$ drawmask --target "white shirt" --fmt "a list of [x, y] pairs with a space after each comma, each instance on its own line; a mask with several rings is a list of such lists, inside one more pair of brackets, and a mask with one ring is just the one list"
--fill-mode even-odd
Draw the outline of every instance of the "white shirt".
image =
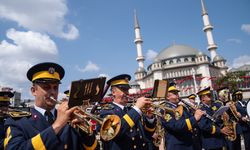
[[[45, 119], [48, 119], [46, 115], [45, 114], [46, 110], [42, 108], [35, 105], [34, 104], [34, 109], [35, 109], [39, 112], [45, 117], [47, 118]], [[54, 108], [51, 110], [50, 111], [53, 115], [53, 119], [55, 119], [55, 108]]]
[[[134, 106], [131, 108], [134, 108], [141, 116], [142, 114], [142, 113], [140, 109], [138, 107]], [[115, 102], [112, 102], [123, 110], [124, 108], [124, 106]]]

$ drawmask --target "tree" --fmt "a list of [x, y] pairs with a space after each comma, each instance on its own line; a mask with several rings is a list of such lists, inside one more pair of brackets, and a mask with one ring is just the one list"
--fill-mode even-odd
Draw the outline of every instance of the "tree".
[[233, 92], [237, 90], [238, 89], [238, 85], [243, 82], [244, 82], [244, 78], [243, 78], [246, 74], [246, 72], [244, 71], [240, 71], [236, 72], [229, 72], [224, 76], [217, 78], [216, 83], [218, 86], [219, 87], [224, 87], [224, 86], [229, 88], [231, 92]]

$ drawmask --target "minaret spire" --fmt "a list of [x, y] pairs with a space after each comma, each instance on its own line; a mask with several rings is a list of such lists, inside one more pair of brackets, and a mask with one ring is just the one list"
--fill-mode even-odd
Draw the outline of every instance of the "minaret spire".
[[206, 9], [205, 6], [204, 0], [201, 0], [202, 11], [202, 15], [204, 26], [203, 30], [205, 33], [207, 38], [208, 44], [207, 50], [208, 49], [210, 52], [212, 62], [214, 58], [217, 54], [216, 52], [217, 46], [214, 41], [212, 33], [213, 27], [210, 23], [208, 14]]
[[208, 14], [206, 8], [205, 7], [204, 0], [201, 0], [202, 10], [202, 15], [207, 15]]
[[137, 57], [136, 59], [138, 63], [139, 67], [138, 69], [141, 70], [143, 69], [144, 71], [144, 60], [145, 60], [143, 55], [142, 54], [142, 45], [143, 41], [140, 34], [140, 29], [137, 16], [136, 13], [136, 11], [134, 11], [134, 24], [135, 36], [135, 40], [134, 40], [137, 50]]

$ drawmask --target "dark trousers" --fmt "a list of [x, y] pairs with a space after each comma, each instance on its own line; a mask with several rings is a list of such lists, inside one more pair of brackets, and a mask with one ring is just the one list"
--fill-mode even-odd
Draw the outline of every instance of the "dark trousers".
[[237, 137], [235, 141], [230, 141], [228, 140], [226, 141], [227, 145], [227, 150], [241, 150], [241, 139], [240, 134], [237, 134]]
[[223, 148], [217, 148], [215, 149], [204, 149], [207, 150], [223, 150]]
[[246, 132], [243, 132], [243, 136], [244, 140], [245, 150], [250, 150], [250, 130]]

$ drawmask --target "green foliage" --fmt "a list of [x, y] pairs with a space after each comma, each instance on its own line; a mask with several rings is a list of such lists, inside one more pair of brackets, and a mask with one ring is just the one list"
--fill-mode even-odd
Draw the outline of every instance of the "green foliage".
[[229, 72], [224, 76], [217, 78], [216, 83], [219, 87], [223, 87], [224, 86], [229, 87], [230, 91], [233, 92], [238, 89], [238, 84], [244, 81], [244, 78], [241, 78], [246, 75], [246, 72], [244, 71], [239, 71], [237, 72]]

